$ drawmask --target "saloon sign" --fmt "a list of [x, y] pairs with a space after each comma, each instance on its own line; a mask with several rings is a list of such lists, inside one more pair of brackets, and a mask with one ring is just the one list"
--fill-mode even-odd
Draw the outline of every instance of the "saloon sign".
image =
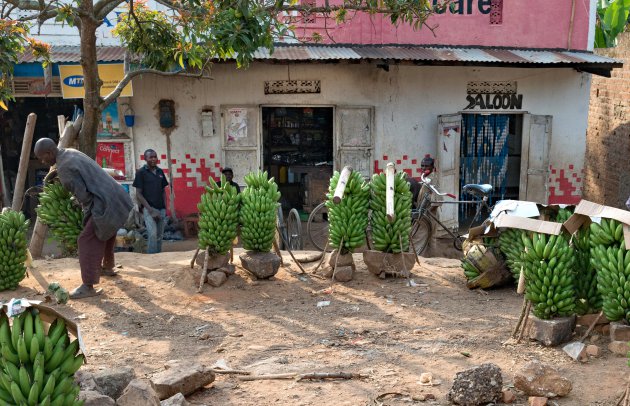
[[496, 94], [468, 94], [466, 97], [468, 104], [463, 110], [471, 110], [475, 109], [486, 110], [522, 110], [523, 94], [510, 94], [506, 93], [504, 94], [498, 93]]

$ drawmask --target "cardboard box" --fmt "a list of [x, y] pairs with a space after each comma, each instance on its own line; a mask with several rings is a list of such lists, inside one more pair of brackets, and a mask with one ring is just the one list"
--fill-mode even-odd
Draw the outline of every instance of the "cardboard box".
[[626, 249], [630, 249], [630, 211], [602, 205], [585, 200], [581, 200], [574, 210], [574, 214], [562, 225], [571, 235], [583, 226], [588, 225], [592, 222], [600, 222], [602, 218], [613, 219], [623, 223], [624, 240]]
[[14, 298], [7, 302], [1, 303], [1, 310], [8, 316], [12, 324], [12, 317], [20, 314], [30, 307], [37, 309], [40, 313], [40, 317], [44, 323], [47, 332], [48, 328], [55, 319], [59, 318], [63, 319], [67, 328], [68, 332], [78, 339], [80, 351], [86, 356], [85, 361], [87, 365], [87, 354], [79, 325], [72, 320], [64, 316], [48, 306], [42, 305], [40, 301], [29, 300], [24, 298], [20, 299]]

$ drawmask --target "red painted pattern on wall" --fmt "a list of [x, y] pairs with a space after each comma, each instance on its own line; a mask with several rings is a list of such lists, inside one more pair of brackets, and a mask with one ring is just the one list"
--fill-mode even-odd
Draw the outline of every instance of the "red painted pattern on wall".
[[[183, 159], [172, 158], [171, 163], [173, 174], [169, 177], [169, 170], [166, 161], [166, 155], [162, 155], [158, 163], [170, 180], [175, 196], [175, 209], [178, 217], [180, 218], [193, 213], [197, 213], [197, 205], [210, 176], [216, 181], [220, 180], [220, 173], [221, 167], [220, 163], [216, 161], [215, 154], [210, 154], [206, 157], [196, 157], [187, 153]], [[167, 189], [167, 200], [170, 200], [170, 193]], [[167, 207], [170, 207], [170, 202], [167, 202]], [[143, 155], [139, 158], [143, 161]]]
[[569, 165], [565, 168], [550, 166], [549, 189], [549, 204], [578, 204], [582, 197], [583, 177], [584, 169], [576, 169], [574, 165]]
[[374, 160], [374, 173], [378, 174], [379, 173], [383, 172], [386, 166], [390, 162], [394, 162], [396, 167], [396, 171], [403, 171], [407, 173], [407, 176], [412, 177], [419, 179], [421, 170], [420, 164], [420, 160], [415, 158], [411, 159], [408, 155], [403, 155], [401, 159], [388, 159], [391, 158], [387, 155], [383, 155], [381, 160]]

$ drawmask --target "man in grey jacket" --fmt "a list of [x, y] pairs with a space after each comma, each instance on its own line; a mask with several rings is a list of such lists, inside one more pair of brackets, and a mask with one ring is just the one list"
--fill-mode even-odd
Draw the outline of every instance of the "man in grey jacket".
[[83, 284], [69, 293], [72, 300], [99, 295], [103, 290], [95, 290], [94, 285], [99, 283], [101, 275], [115, 276], [114, 248], [117, 231], [124, 225], [133, 206], [130, 197], [123, 187], [109, 175], [91, 158], [77, 150], [58, 148], [54, 141], [48, 138], [37, 140], [34, 150], [35, 154], [45, 165], [56, 165], [57, 174], [62, 185], [74, 195], [83, 208], [84, 214], [84, 227], [78, 239], [79, 259]]

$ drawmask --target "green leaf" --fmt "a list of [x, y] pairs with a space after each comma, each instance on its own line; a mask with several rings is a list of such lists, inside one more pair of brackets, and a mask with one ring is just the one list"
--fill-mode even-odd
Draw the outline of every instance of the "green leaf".
[[619, 33], [623, 32], [628, 21], [628, 17], [630, 10], [630, 0], [615, 0], [606, 10], [603, 21], [606, 27], [608, 27], [612, 36], [616, 37]]

